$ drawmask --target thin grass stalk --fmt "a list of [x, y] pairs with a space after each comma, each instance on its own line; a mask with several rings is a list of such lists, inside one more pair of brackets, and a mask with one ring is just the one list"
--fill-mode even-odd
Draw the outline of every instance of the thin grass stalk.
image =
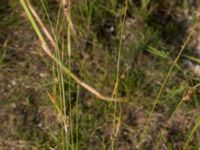
[[[71, 140], [70, 145], [72, 145], [72, 148], [70, 149], [74, 149], [74, 142], [73, 138], [74, 140], [73, 127], [74, 129], [73, 122], [74, 122], [73, 117], [72, 107], [71, 98], [71, 79], [69, 76], [68, 81], [68, 97], [69, 113], [70, 129], [70, 138]], [[68, 60], [69, 60], [68, 67], [70, 71], [71, 69], [71, 31], [69, 23], [68, 22], [67, 33], [67, 44]], [[64, 49], [64, 43], [66, 42], [63, 42], [63, 51]]]
[[[120, 79], [120, 66], [121, 56], [122, 46], [122, 42], [125, 24], [126, 14], [127, 14], [128, 4], [127, 0], [126, 0], [125, 4], [124, 15], [121, 22], [120, 38], [119, 45], [118, 54], [117, 65], [117, 69], [116, 80], [112, 96], [113, 97], [117, 96], [118, 87]], [[112, 149], [114, 149], [115, 142], [118, 134], [119, 132], [119, 128], [121, 124], [121, 112], [121, 108], [119, 105], [119, 108], [120, 110], [118, 111], [120, 116], [118, 120], [117, 118], [117, 122], [114, 118], [113, 122], [114, 126], [113, 130], [112, 145]], [[117, 114], [117, 103], [115, 103], [114, 113], [116, 117]]]
[[[65, 92], [63, 75], [63, 71], [60, 65], [59, 65], [55, 63], [56, 67], [55, 67], [57, 74], [55, 75], [59, 78], [57, 79], [61, 82], [58, 82], [58, 94], [55, 95], [59, 95], [58, 99], [59, 103], [60, 114], [62, 118], [66, 118], [66, 112], [65, 112], [66, 110], [65, 105], [66, 107], [65, 100]], [[63, 120], [62, 129], [62, 133], [61, 131], [62, 138], [61, 136], [62, 142], [61, 140], [62, 144], [61, 145], [63, 149], [64, 150], [66, 149], [66, 146], [70, 145], [68, 144], [69, 138], [68, 139], [69, 133], [68, 129], [69, 127], [69, 122], [67, 122], [67, 127], [66, 124], [65, 120]], [[62, 58], [60, 54], [60, 51], [56, 50], [54, 56], [59, 60], [61, 61], [59, 62], [62, 62]]]
[[[40, 0], [43, 8], [48, 21], [51, 29], [51, 31], [56, 42], [57, 40], [57, 38], [55, 34], [55, 29], [54, 31], [53, 25], [48, 12], [46, 7], [44, 3], [44, 0]], [[61, 10], [59, 8], [59, 11], [58, 12]], [[58, 14], [59, 14], [60, 13], [58, 13]]]
[[77, 32], [71, 18], [70, 11], [71, 1], [69, 0], [61, 0], [63, 8], [64, 15], [69, 25], [71, 32], [72, 30], [72, 34], [74, 37], [74, 39], [77, 39]]
[[195, 24], [192, 31], [190, 33], [188, 37], [182, 46], [181, 49], [178, 54], [169, 70], [164, 80], [163, 84], [162, 84], [160, 89], [157, 95], [155, 100], [154, 101], [152, 109], [148, 118], [145, 126], [143, 132], [142, 132], [140, 141], [137, 147], [137, 149], [140, 149], [141, 144], [143, 143], [143, 138], [144, 140], [145, 135], [148, 131], [148, 127], [150, 123], [152, 116], [153, 113], [158, 102], [160, 97], [163, 92], [166, 85], [169, 79], [171, 74], [179, 59], [186, 46], [190, 39], [194, 31], [194, 29], [196, 25], [197, 24]]
[[[64, 72], [68, 75], [80, 85], [88, 91], [97, 97], [98, 99], [106, 101], [115, 102], [125, 102], [125, 100], [126, 99], [122, 98], [115, 99], [111, 97], [105, 96], [89, 85], [84, 82], [80, 79], [66, 67], [56, 58], [53, 55], [45, 40], [45, 39], [40, 30], [40, 28], [42, 28], [44, 27], [39, 27], [36, 22], [35, 19], [38, 21], [37, 19], [41, 20], [39, 19], [41, 18], [36, 18], [34, 19], [31, 12], [30, 11], [27, 4], [26, 4], [25, 0], [20, 0], [20, 2], [28, 17], [41, 43], [42, 47], [44, 51], [53, 61], [59, 65], [60, 65]], [[55, 45], [55, 42], [53, 42], [52, 45]], [[33, 6], [32, 9], [30, 10], [33, 10]], [[30, 2], [29, 5], [31, 5]], [[43, 30], [45, 29], [41, 29]], [[46, 36], [48, 36], [47, 34]], [[46, 32], [45, 33], [46, 35]]]
[[[175, 110], [171, 115], [166, 124], [165, 128], [162, 130], [166, 129], [167, 129], [167, 128], [169, 124], [169, 123], [175, 115], [176, 113], [180, 108], [184, 102], [184, 99], [182, 99], [177, 106]], [[159, 150], [159, 145], [161, 141], [163, 138], [164, 135], [161, 131], [161, 134], [160, 134], [156, 144], [156, 146], [155, 150]], [[193, 87], [192, 86], [193, 91], [197, 89], [200, 85], [200, 83], [198, 84]]]
[[[165, 128], [164, 126], [163, 130], [167, 129], [167, 128], [169, 124], [169, 123], [175, 115], [182, 105], [183, 104], [183, 100], [181, 100], [178, 104], [175, 110], [170, 117], [167, 122]], [[162, 130], [158, 138], [155, 148], [155, 150], [159, 150], [159, 146], [161, 145], [159, 145], [164, 136], [164, 132], [163, 134]]]
[[198, 130], [198, 129], [200, 126], [200, 117], [198, 117], [197, 121], [198, 122], [194, 124], [196, 125], [192, 128], [192, 130], [189, 135], [183, 147], [183, 150], [187, 150], [188, 145], [192, 138], [192, 137], [196, 130]]
[[55, 46], [56, 48], [56, 45], [54, 41], [54, 40], [49, 32], [41, 20], [39, 16], [36, 12], [32, 5], [30, 4], [29, 0], [26, 0], [27, 4], [27, 5], [35, 19], [38, 23], [41, 28], [39, 29], [43, 29], [42, 30], [54, 48]]

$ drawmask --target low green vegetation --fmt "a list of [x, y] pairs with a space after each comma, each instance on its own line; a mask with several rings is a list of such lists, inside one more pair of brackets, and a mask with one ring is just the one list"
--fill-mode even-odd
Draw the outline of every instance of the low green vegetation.
[[[30, 76], [24, 84], [31, 87], [29, 92], [20, 86], [9, 96], [2, 97], [1, 108], [7, 107], [9, 99], [15, 99], [12, 103], [15, 107], [17, 121], [16, 126], [24, 130], [16, 130], [17, 135], [7, 135], [14, 138], [28, 142], [25, 147], [34, 147], [38, 149], [56, 149], [60, 150], [96, 149], [129, 150], [134, 149], [191, 149], [198, 150], [200, 146], [200, 137], [199, 118], [200, 114], [199, 87], [199, 78], [188, 65], [188, 61], [194, 65], [199, 64], [199, 59], [195, 52], [197, 40], [199, 22], [197, 14], [200, 6], [198, 0], [191, 1], [187, 0], [180, 1], [142, 0], [126, 0], [122, 1], [114, 0], [93, 0], [67, 1], [43, 0], [37, 1], [22, 0], [18, 1], [0, 1], [0, 15], [2, 19], [0, 23], [0, 46], [0, 74], [4, 72], [8, 73], [14, 62], [20, 61], [20, 71], [14, 72], [12, 76], [18, 76], [26, 74]], [[19, 45], [14, 48], [27, 54], [20, 57], [10, 57], [15, 42]], [[14, 39], [9, 34], [22, 30], [24, 34], [19, 38]], [[11, 75], [0, 78], [4, 86]], [[32, 73], [31, 64], [35, 64], [37, 70]], [[18, 51], [17, 56], [23, 55]], [[13, 86], [18, 85], [12, 81]], [[27, 49], [31, 51], [29, 56]], [[34, 84], [33, 90], [30, 84]], [[14, 27], [9, 29], [8, 25]], [[39, 81], [37, 74], [41, 77]], [[36, 87], [34, 82], [36, 78]], [[2, 103], [5, 101], [6, 106]]]

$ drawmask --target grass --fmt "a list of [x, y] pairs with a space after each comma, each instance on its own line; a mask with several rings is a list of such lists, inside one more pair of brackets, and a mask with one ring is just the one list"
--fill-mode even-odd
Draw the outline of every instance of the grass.
[[[193, 32], [191, 32], [186, 41], [183, 45], [181, 49], [173, 63], [170, 68], [169, 71], [168, 71], [163, 83], [161, 86], [160, 91], [159, 89], [158, 95], [157, 95], [155, 100], [151, 111], [146, 124], [143, 132], [142, 135], [141, 141], [142, 141], [148, 129], [149, 124], [153, 113], [158, 102], [161, 95], [162, 94], [165, 87], [169, 79], [172, 72], [180, 57], [183, 52], [184, 48], [185, 50], [186, 45], [189, 41]], [[140, 142], [138, 147], [140, 148], [140, 146], [142, 143]], [[176, 109], [175, 110], [176, 112]]]
[[1, 48], [1, 52], [0, 57], [1, 55], [0, 60], [0, 69], [5, 63], [4, 62], [6, 54], [7, 49], [7, 45], [8, 41], [7, 39], [3, 44], [3, 46]]
[[[199, 63], [199, 59], [188, 55], [187, 52], [193, 32], [185, 35], [181, 42], [178, 42], [177, 37], [173, 37], [174, 33], [180, 33], [179, 22], [172, 18], [180, 12], [175, 10], [180, 7], [188, 10], [189, 4], [185, 1], [183, 6], [175, 3], [165, 2], [169, 7], [169, 15], [165, 7], [158, 1], [143, 0], [139, 3], [127, 0], [123, 1], [111, 0], [107, 1], [95, 0], [90, 1], [86, 0], [68, 3], [67, 5], [65, 0], [55, 3], [42, 0], [35, 3], [25, 0], [20, 0], [20, 8], [22, 7], [39, 40], [42, 49], [51, 66], [52, 76], [50, 89], [42, 95], [48, 95], [51, 104], [56, 112], [58, 119], [61, 115], [61, 124], [59, 133], [54, 133], [54, 129], [50, 129], [49, 136], [49, 146], [47, 141], [41, 143], [42, 139], [36, 137], [36, 144], [38, 148], [46, 148], [53, 147], [56, 149], [114, 149], [159, 149], [164, 145], [170, 149], [176, 149], [181, 147], [184, 149], [199, 149], [199, 117], [193, 117], [189, 120], [186, 113], [194, 111], [199, 116], [199, 93], [197, 89], [188, 95], [187, 89], [198, 85], [199, 80], [194, 78], [194, 75], [184, 68], [183, 57], [195, 62]], [[1, 49], [0, 66], [4, 65], [4, 60], [6, 52], [7, 40]], [[173, 120], [181, 111], [183, 119]], [[162, 22], [169, 19], [169, 24], [165, 25]], [[163, 13], [163, 18], [159, 18], [159, 13]], [[187, 102], [182, 99], [187, 98]], [[177, 125], [176, 121], [180, 124], [184, 125]], [[184, 121], [188, 121], [186, 126]]]

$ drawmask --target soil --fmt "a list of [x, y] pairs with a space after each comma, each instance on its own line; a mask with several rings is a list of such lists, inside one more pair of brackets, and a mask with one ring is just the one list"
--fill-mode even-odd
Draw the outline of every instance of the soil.
[[39, 42], [36, 37], [30, 25], [23, 16], [25, 14], [21, 14], [20, 19], [24, 21], [19, 22], [15, 25], [6, 29], [6, 38], [2, 39], [1, 44], [3, 46], [4, 41], [8, 39], [8, 43], [6, 47], [6, 55], [3, 61], [3, 65], [0, 69], [0, 138], [0, 149], [4, 150], [25, 149], [29, 148], [32, 149], [38, 149], [35, 145], [36, 141], [35, 142], [36, 137], [40, 137], [38, 142], [42, 143], [49, 142], [49, 130], [53, 128], [56, 130], [59, 123], [55, 110], [51, 106], [47, 105], [50, 103], [46, 91], [50, 89], [51, 81], [51, 61], [47, 62], [48, 60], [42, 51]]
[[[25, 14], [21, 13], [21, 20], [18, 24], [6, 29], [6, 38], [0, 38], [1, 46], [7, 38], [8, 39], [7, 49], [4, 64], [0, 69], [0, 145], [0, 149], [5, 150], [30, 149], [35, 150], [39, 149], [36, 143], [49, 147], [46, 149], [56, 149], [55, 143], [50, 140], [51, 136], [49, 130], [53, 129], [57, 135], [60, 129], [61, 122], [53, 107], [51, 106], [47, 92], [50, 90], [52, 81], [51, 72], [51, 62], [43, 52], [40, 43], [37, 39], [30, 25], [25, 18]], [[147, 136], [142, 143], [143, 149], [154, 149], [156, 143], [159, 138], [158, 129], [164, 136], [159, 145], [159, 150], [166, 150], [172, 142], [172, 147], [178, 150], [185, 140], [188, 134], [188, 129], [192, 127], [197, 119], [199, 111], [195, 109], [188, 111], [179, 110], [169, 121], [170, 115], [166, 109], [152, 113], [152, 119], [150, 122]], [[142, 107], [133, 108], [125, 105], [123, 109], [122, 123], [121, 124], [117, 135], [115, 149], [118, 150], [133, 150], [139, 142], [143, 130], [145, 126], [148, 115]], [[111, 126], [106, 126], [107, 129], [99, 129], [94, 131], [93, 136], [83, 149], [99, 149], [100, 146], [98, 142], [104, 135], [108, 140], [111, 135]], [[191, 150], [192, 146], [197, 144], [198, 140], [198, 135], [195, 135], [191, 143]], [[133, 34], [127, 33], [128, 37], [132, 40], [136, 39]], [[133, 19], [128, 19], [128, 25], [135, 22]], [[130, 130], [134, 128], [134, 133]], [[40, 138], [40, 142], [36, 140]]]

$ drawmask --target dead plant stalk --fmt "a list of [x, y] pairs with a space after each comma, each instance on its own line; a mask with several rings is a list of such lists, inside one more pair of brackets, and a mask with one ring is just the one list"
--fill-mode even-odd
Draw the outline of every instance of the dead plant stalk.
[[[44, 51], [56, 64], [60, 65], [64, 72], [77, 82], [80, 85], [98, 98], [98, 99], [106, 101], [120, 102], [124, 102], [124, 99], [121, 98], [115, 99], [111, 97], [105, 96], [99, 92], [94, 88], [89, 85], [80, 79], [66, 67], [53, 55], [43, 35], [44, 34], [46, 37], [50, 42], [53, 47], [53, 48], [57, 49], [56, 43], [54, 39], [52, 37], [50, 33], [45, 26], [37, 13], [31, 4], [29, 0], [20, 0], [21, 3], [36, 33], [41, 43], [42, 47]], [[41, 30], [43, 33], [42, 35]], [[64, 3], [64, 0], [63, 1]]]

